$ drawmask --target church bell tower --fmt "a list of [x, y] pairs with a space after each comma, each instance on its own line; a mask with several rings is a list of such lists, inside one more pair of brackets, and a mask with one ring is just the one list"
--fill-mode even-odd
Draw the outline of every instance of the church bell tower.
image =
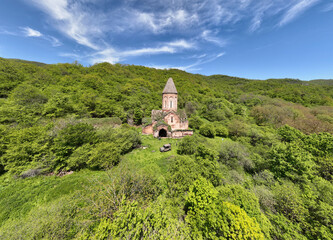
[[165, 111], [177, 111], [178, 93], [176, 89], [175, 85], [172, 78], [169, 78], [166, 84], [162, 94], [162, 110]]

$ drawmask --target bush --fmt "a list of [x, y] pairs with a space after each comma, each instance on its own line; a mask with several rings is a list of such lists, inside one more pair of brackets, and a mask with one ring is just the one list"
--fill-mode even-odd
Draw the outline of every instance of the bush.
[[177, 152], [178, 154], [183, 155], [192, 155], [196, 152], [198, 145], [198, 144], [201, 140], [199, 137], [195, 136], [187, 136], [183, 138], [178, 145]]
[[204, 122], [203, 121], [199, 116], [194, 116], [190, 118], [189, 121], [189, 127], [193, 129], [199, 129], [201, 125], [203, 125]]
[[178, 156], [175, 158], [171, 159], [168, 170], [168, 174], [167, 181], [170, 193], [172, 196], [176, 196], [187, 191], [192, 183], [200, 176], [201, 172], [200, 166], [197, 163], [194, 159], [188, 156]]
[[283, 141], [288, 142], [296, 141], [298, 140], [302, 140], [304, 136], [304, 134], [300, 131], [287, 125], [284, 126], [280, 128], [279, 127], [278, 133], [281, 137]]
[[46, 149], [48, 144], [47, 128], [43, 127], [36, 127], [29, 127], [21, 129], [17, 129], [10, 131], [6, 137], [2, 140], [7, 144], [2, 146], [3, 155], [0, 158], [1, 163], [4, 167], [6, 171], [8, 171], [12, 173], [19, 174], [26, 170], [31, 169], [38, 168], [45, 164], [43, 161], [44, 156], [48, 153]]
[[217, 190], [212, 185], [212, 184], [203, 178], [199, 178], [190, 188], [185, 202], [186, 220], [190, 226], [192, 239], [265, 239], [258, 224], [255, 220], [247, 215], [246, 212], [239, 207], [229, 202], [225, 202], [220, 198], [219, 198]]
[[70, 125], [60, 131], [57, 136], [54, 140], [54, 144], [52, 148], [53, 151], [57, 157], [54, 163], [54, 167], [61, 168], [66, 166], [66, 161], [75, 150], [81, 146], [85, 144], [93, 144], [97, 142], [97, 137], [96, 132], [93, 126], [85, 123], [79, 123], [74, 125]]
[[214, 138], [216, 133], [215, 130], [214, 126], [211, 124], [205, 124], [201, 126], [199, 132], [202, 135], [206, 137], [213, 138]]
[[133, 120], [135, 125], [141, 125], [142, 123], [143, 113], [141, 109], [137, 108], [136, 108], [134, 112]]
[[237, 142], [229, 141], [223, 141], [221, 148], [219, 152], [219, 161], [234, 169], [239, 169], [239, 167], [243, 167], [244, 169], [248, 171], [252, 169], [253, 169], [254, 165], [250, 157], [250, 154], [247, 148], [243, 145]]
[[289, 143], [279, 145], [273, 148], [270, 152], [269, 156], [269, 160], [270, 170], [274, 173], [275, 177], [280, 178], [288, 178], [294, 181], [302, 181], [307, 178], [311, 179], [313, 176], [315, 167], [315, 163], [313, 161], [313, 155], [301, 148], [297, 142]]
[[293, 222], [297, 223], [298, 222], [304, 222], [305, 219], [308, 214], [308, 210], [306, 208], [301, 195], [302, 194], [300, 189], [295, 185], [291, 182], [284, 181], [282, 185], [277, 185], [273, 188], [273, 192], [275, 197], [276, 202], [275, 207], [279, 213], [281, 213]]
[[94, 146], [90, 144], [84, 144], [84, 145], [76, 149], [66, 161], [67, 163], [67, 168], [73, 170], [83, 169], [83, 168], [87, 167], [87, 163], [91, 153], [90, 153]]
[[96, 144], [90, 152], [90, 154], [89, 158], [87, 162], [88, 167], [94, 169], [107, 169], [118, 164], [120, 160], [120, 152], [121, 150], [113, 143], [109, 143], [104, 142]]
[[222, 125], [220, 124], [215, 124], [215, 128], [216, 136], [223, 137], [227, 137], [229, 134], [228, 129]]
[[228, 127], [230, 136], [238, 138], [238, 137], [247, 136], [249, 131], [249, 126], [245, 123], [238, 120], [233, 120], [229, 125]]

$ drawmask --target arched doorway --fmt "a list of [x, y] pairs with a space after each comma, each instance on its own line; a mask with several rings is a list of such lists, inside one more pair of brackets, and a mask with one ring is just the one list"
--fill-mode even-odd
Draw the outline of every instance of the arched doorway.
[[159, 133], [159, 137], [167, 137], [167, 131], [164, 129], [160, 129]]

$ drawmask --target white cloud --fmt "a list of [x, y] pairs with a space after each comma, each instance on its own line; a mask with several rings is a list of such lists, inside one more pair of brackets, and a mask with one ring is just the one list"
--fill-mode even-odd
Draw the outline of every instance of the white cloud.
[[165, 43], [158, 47], [142, 48], [128, 50], [118, 51], [113, 48], [109, 47], [103, 50], [97, 52], [93, 54], [91, 59], [91, 63], [95, 63], [107, 61], [107, 62], [114, 63], [121, 61], [130, 57], [134, 57], [146, 55], [167, 54], [173, 54], [181, 51], [184, 49], [194, 48], [193, 44], [183, 40], [174, 41]]
[[41, 37], [44, 35], [38, 31], [33, 29], [29, 27], [23, 27], [22, 29], [25, 36], [28, 37]]
[[302, 13], [312, 6], [320, 1], [321, 0], [300, 0], [302, 1], [298, 1], [298, 3], [294, 5], [285, 13], [283, 17], [279, 23], [279, 26], [282, 26], [290, 22], [297, 17]]
[[78, 54], [72, 53], [59, 53], [59, 56], [64, 57], [73, 58], [71, 59], [79, 60], [83, 57]]
[[56, 27], [67, 36], [73, 39], [78, 43], [85, 46], [89, 47], [95, 50], [100, 50], [100, 48], [93, 40], [94, 36], [98, 36], [102, 34], [99, 23], [100, 18], [82, 9], [82, 5], [78, 2], [74, 2], [67, 0], [42, 0], [44, 1], [36, 0], [31, 0], [35, 5], [49, 15], [55, 22]]
[[183, 39], [175, 41], [168, 43], [167, 44], [167, 45], [172, 47], [181, 48], [187, 49], [194, 48], [195, 45], [194, 44]]
[[227, 43], [227, 41], [223, 39], [219, 38], [213, 35], [215, 34], [210, 30], [204, 30], [201, 35], [201, 38], [208, 42], [214, 43], [215, 44], [221, 47], [225, 46]]
[[[103, 8], [98, 4], [107, 1], [97, 0], [26, 0], [39, 8], [50, 18], [47, 22], [52, 24], [63, 34], [77, 43], [88, 48], [88, 53], [80, 57], [94, 63], [104, 61], [115, 63], [133, 57], [162, 54], [174, 54], [187, 51], [193, 56], [203, 52], [209, 44], [223, 48], [228, 42], [222, 33], [228, 30], [232, 31], [243, 24], [237, 23], [250, 22], [247, 26], [248, 31], [253, 32], [258, 31], [263, 27], [266, 20], [277, 21], [270, 27], [286, 25], [320, 0], [190, 0], [173, 0], [170, 4], [166, 4], [165, 0], [134, 0], [116, 1], [116, 5], [112, 0], [107, 4], [103, 4]], [[45, 36], [55, 46], [62, 45], [59, 40], [50, 36]], [[207, 56], [199, 58], [197, 64], [201, 64], [208, 59], [214, 60], [220, 56], [211, 57]], [[161, 39], [176, 39], [169, 42], [161, 43]], [[189, 65], [186, 69], [190, 69], [196, 66]], [[38, 36], [36, 32], [30, 34]], [[202, 47], [205, 40], [205, 48]]]
[[160, 13], [149, 13], [136, 10], [129, 13], [131, 15], [133, 27], [136, 28], [144, 28], [156, 34], [162, 33], [169, 29], [171, 30], [177, 28], [183, 28], [192, 25], [198, 21], [198, 17], [196, 13], [190, 14], [184, 9], [173, 11], [169, 9], [167, 11]]
[[189, 65], [181, 66], [162, 65], [156, 65], [152, 64], [147, 66], [150, 67], [158, 69], [177, 69], [185, 71], [196, 71], [201, 69], [197, 67], [199, 66], [210, 62], [211, 62], [225, 55], [225, 52], [220, 52], [222, 53], [202, 58], [204, 59], [200, 59], [193, 63]]
[[153, 54], [170, 53], [175, 53], [176, 51], [176, 49], [168, 46], [162, 46], [164, 47], [152, 48], [145, 48], [132, 50], [124, 51], [123, 51], [119, 54], [122, 56], [132, 56], [149, 55]]
[[20, 37], [34, 37], [43, 39], [49, 41], [53, 47], [58, 47], [64, 44], [58, 39], [52, 36], [43, 34], [39, 31], [31, 28], [29, 27], [20, 27], [20, 30], [13, 31], [9, 31], [3, 28], [0, 28], [0, 34], [2, 34]]
[[54, 47], [58, 47], [63, 45], [63, 43], [58, 39], [52, 36], [48, 36], [50, 35], [46, 36], [45, 35], [45, 39], [49, 41], [52, 45]]

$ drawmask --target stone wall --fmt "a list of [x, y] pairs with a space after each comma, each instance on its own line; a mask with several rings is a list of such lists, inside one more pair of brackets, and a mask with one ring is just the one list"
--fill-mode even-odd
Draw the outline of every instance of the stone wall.
[[151, 125], [147, 125], [146, 127], [143, 127], [142, 132], [142, 134], [149, 135], [149, 134], [153, 134], [153, 124], [149, 124]]
[[[162, 110], [165, 111], [177, 111], [177, 107], [178, 99], [177, 94], [163, 94], [162, 101]], [[170, 102], [172, 102], [172, 107], [170, 106]]]
[[176, 113], [172, 112], [165, 116], [164, 121], [168, 124], [170, 125], [172, 130], [184, 130], [188, 129], [188, 122], [187, 120], [182, 122], [180, 118]]
[[183, 138], [181, 137], [189, 136], [193, 135], [193, 131], [191, 130], [177, 130], [179, 131], [175, 130], [177, 131], [173, 131], [171, 136], [173, 137], [171, 138]]

